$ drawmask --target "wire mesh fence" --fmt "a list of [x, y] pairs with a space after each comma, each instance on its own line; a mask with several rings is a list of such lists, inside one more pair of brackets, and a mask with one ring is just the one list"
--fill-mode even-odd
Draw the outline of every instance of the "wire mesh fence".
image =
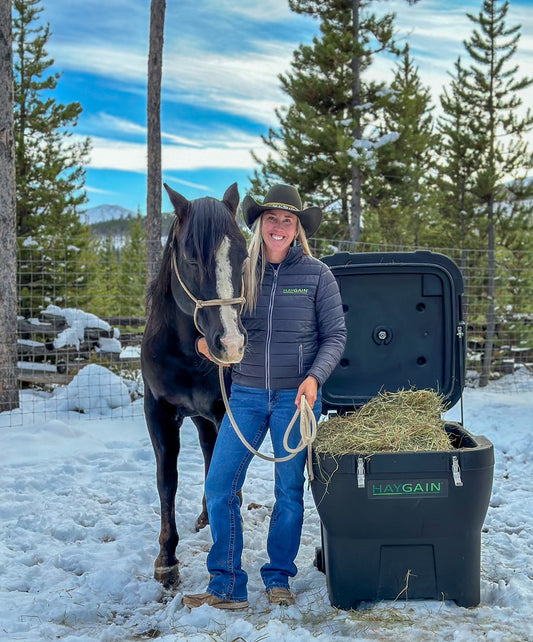
[[[33, 412], [49, 418], [68, 411], [74, 417], [93, 413], [127, 415], [141, 413], [143, 390], [140, 368], [140, 347], [145, 321], [145, 247], [141, 238], [103, 239], [86, 237], [76, 242], [59, 238], [20, 240], [18, 266], [19, 315], [17, 321], [17, 374], [20, 400], [26, 415]], [[497, 258], [495, 306], [497, 319], [491, 368], [492, 387], [505, 376], [507, 390], [512, 377], [514, 390], [530, 389], [533, 370], [533, 256], [498, 250]], [[465, 283], [463, 308], [467, 331], [467, 364], [466, 385], [477, 386], [486, 337], [488, 253], [483, 250], [465, 250], [441, 248], [419, 248], [441, 253], [451, 258], [460, 267]], [[416, 248], [318, 239], [312, 239], [311, 248], [316, 257], [339, 252], [411, 252]], [[14, 411], [0, 415], [0, 425], [24, 421], [22, 412]]]
[[[533, 374], [533, 253], [513, 252], [501, 247], [496, 252], [496, 264], [494, 304], [496, 319], [494, 334], [494, 349], [491, 360], [490, 377], [493, 387], [497, 387], [497, 383], [503, 376], [519, 374], [515, 377], [513, 388], [520, 391], [524, 386], [524, 375]], [[490, 302], [488, 292], [489, 254], [487, 250], [446, 248], [418, 248], [402, 246], [316, 240], [313, 245], [313, 252], [319, 255], [335, 252], [411, 252], [419, 250], [426, 250], [448, 256], [458, 265], [463, 276], [465, 289], [462, 303], [464, 320], [466, 325], [467, 352], [466, 359], [466, 385], [477, 386], [487, 339], [487, 313]]]

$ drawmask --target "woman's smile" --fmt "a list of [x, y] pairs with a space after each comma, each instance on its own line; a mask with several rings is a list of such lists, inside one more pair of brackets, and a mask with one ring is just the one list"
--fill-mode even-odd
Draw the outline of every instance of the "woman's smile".
[[262, 233], [265, 250], [265, 257], [269, 262], [278, 263], [282, 262], [285, 258], [297, 234], [297, 218], [294, 214], [281, 210], [271, 210], [264, 213], [262, 217]]

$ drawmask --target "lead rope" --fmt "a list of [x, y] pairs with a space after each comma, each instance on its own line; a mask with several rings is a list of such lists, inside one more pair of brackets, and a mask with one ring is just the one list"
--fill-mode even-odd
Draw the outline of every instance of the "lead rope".
[[[312, 445], [316, 437], [317, 427], [316, 419], [305, 397], [301, 396], [300, 409], [296, 410], [284, 434], [283, 443], [285, 450], [291, 454], [280, 458], [272, 457], [262, 454], [251, 446], [242, 434], [235, 420], [232, 412], [230, 408], [225, 386], [223, 370], [223, 366], [219, 366], [219, 380], [222, 395], [227, 414], [231, 424], [237, 435], [245, 447], [253, 454], [267, 461], [274, 462], [282, 462], [290, 460], [307, 447], [307, 465], [309, 482], [314, 479], [312, 464]], [[291, 448], [288, 444], [289, 436], [296, 421], [300, 414], [300, 442], [296, 448]]]

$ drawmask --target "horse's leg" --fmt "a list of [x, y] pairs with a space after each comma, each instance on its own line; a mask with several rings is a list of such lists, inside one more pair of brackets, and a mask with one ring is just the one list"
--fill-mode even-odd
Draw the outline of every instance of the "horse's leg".
[[[198, 431], [200, 446], [203, 454], [204, 462], [204, 479], [206, 478], [209, 468], [217, 435], [217, 428], [213, 422], [200, 416], [196, 416], [191, 418]], [[198, 517], [195, 524], [195, 528], [197, 532], [206, 526], [209, 522], [206, 503], [205, 494], [202, 499], [202, 512]]]
[[176, 418], [176, 409], [166, 402], [156, 401], [148, 388], [145, 392], [145, 415], [155, 455], [157, 468], [157, 486], [160, 500], [161, 512], [161, 526], [159, 538], [160, 552], [154, 563], [154, 577], [167, 588], [177, 585], [179, 581], [179, 572], [178, 561], [175, 554], [179, 539], [175, 519], [175, 499], [178, 481], [177, 462], [180, 445], [180, 437], [179, 432], [182, 420]]

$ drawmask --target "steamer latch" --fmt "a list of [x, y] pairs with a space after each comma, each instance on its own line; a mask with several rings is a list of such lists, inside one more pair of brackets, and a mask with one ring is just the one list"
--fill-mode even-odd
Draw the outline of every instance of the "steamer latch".
[[364, 461], [362, 456], [358, 456], [357, 463], [357, 480], [358, 488], [364, 488], [365, 486], [365, 478]]
[[463, 484], [461, 476], [461, 472], [459, 464], [458, 457], [454, 455], [452, 458], [452, 473], [455, 485], [456, 486], [463, 486]]

